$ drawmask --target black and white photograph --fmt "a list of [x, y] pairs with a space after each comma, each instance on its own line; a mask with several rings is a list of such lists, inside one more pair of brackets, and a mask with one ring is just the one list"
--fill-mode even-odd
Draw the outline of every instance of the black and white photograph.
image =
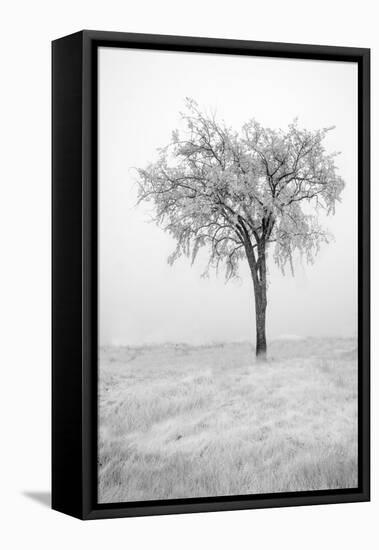
[[379, 507], [379, 438], [374, 438], [379, 411], [374, 372], [379, 353], [376, 336], [379, 325], [378, 290], [379, 247], [374, 242], [379, 233], [377, 149], [379, 144], [379, 116], [370, 116], [379, 95], [379, 36], [375, 2], [362, 0], [358, 3], [334, 2], [215, 0], [64, 1], [21, 0], [2, 4], [1, 169], [1, 386], [2, 482], [0, 547], [9, 550], [119, 550], [354, 550], [375, 548]]
[[97, 500], [102, 504], [350, 489], [358, 488], [358, 64], [354, 62], [102, 47], [98, 50], [98, 367]]

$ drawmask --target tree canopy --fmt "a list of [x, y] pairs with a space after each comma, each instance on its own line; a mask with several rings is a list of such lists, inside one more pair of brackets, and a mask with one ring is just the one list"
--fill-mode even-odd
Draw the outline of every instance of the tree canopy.
[[240, 260], [248, 256], [250, 267], [258, 282], [266, 284], [266, 264], [264, 260], [269, 245], [273, 247], [273, 257], [283, 271], [288, 263], [293, 271], [293, 253], [298, 252], [312, 262], [321, 244], [328, 241], [330, 235], [318, 224], [318, 210], [322, 209], [328, 214], [333, 214], [345, 184], [337, 172], [335, 161], [336, 153], [325, 152], [324, 138], [332, 128], [313, 130], [301, 129], [296, 119], [284, 130], [266, 128], [253, 119], [245, 123], [238, 132], [213, 115], [204, 113], [193, 99], [186, 99], [186, 111], [182, 115], [184, 129], [173, 131], [171, 142], [159, 151], [159, 159], [145, 168], [139, 170], [139, 200], [153, 201], [157, 223], [173, 236], [177, 244], [168, 261], [173, 262], [181, 255], [189, 256], [193, 263], [201, 247], [209, 247], [209, 260], [205, 271], [225, 263], [227, 279], [237, 275]]

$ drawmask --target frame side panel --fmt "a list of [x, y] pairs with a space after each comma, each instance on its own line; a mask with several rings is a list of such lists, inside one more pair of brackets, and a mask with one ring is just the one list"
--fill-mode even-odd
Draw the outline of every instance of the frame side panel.
[[52, 43], [52, 278], [52, 508], [77, 517], [82, 517], [82, 32]]
[[362, 486], [362, 490], [366, 500], [370, 500], [370, 481], [371, 477], [370, 466], [371, 462], [370, 458], [370, 347], [370, 240], [370, 164], [371, 160], [370, 141], [370, 50], [366, 50], [362, 57], [360, 69], [360, 93], [361, 97], [360, 104], [360, 120], [359, 127], [361, 140], [359, 153], [360, 165], [360, 171], [359, 176], [361, 184], [360, 205], [361, 224], [360, 228], [359, 255], [359, 264], [361, 272], [361, 276], [359, 288], [360, 296], [359, 320], [361, 324], [360, 342], [361, 350], [360, 356], [361, 364], [361, 376], [360, 381], [361, 389], [360, 431]]

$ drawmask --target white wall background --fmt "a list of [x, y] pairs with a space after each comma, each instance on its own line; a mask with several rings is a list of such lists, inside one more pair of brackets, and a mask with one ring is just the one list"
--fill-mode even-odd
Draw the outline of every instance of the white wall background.
[[[2, 7], [0, 113], [2, 140], [0, 222], [1, 255], [0, 286], [1, 330], [1, 397], [0, 401], [1, 453], [1, 518], [0, 543], [5, 548], [36, 548], [40, 549], [95, 548], [165, 549], [256, 548], [300, 550], [376, 548], [378, 543], [377, 522], [378, 513], [377, 490], [378, 447], [376, 435], [379, 401], [376, 396], [376, 365], [378, 353], [375, 334], [378, 328], [378, 286], [373, 284], [373, 447], [374, 451], [373, 502], [369, 503], [166, 517], [126, 519], [83, 523], [52, 511], [24, 493], [47, 493], [50, 481], [50, 45], [50, 40], [82, 28], [171, 34], [372, 47], [373, 153], [379, 147], [377, 100], [379, 85], [377, 15], [374, 1], [364, 0], [358, 3], [324, 0], [310, 3], [299, 0], [257, 2], [253, 0], [215, 1], [194, 0], [185, 3], [176, 1], [78, 0], [5, 3]], [[378, 193], [375, 183], [378, 176], [377, 161], [373, 157], [373, 213], [378, 206]], [[373, 282], [378, 276], [378, 248], [373, 246]], [[378, 217], [373, 216], [372, 234], [375, 242], [379, 229]]]

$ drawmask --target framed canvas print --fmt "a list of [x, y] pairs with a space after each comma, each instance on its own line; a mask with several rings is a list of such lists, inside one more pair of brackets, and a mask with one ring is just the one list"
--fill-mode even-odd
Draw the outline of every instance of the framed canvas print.
[[83, 519], [362, 501], [369, 500], [369, 352], [369, 162], [369, 49], [85, 31], [53, 41], [53, 397], [52, 508]]

